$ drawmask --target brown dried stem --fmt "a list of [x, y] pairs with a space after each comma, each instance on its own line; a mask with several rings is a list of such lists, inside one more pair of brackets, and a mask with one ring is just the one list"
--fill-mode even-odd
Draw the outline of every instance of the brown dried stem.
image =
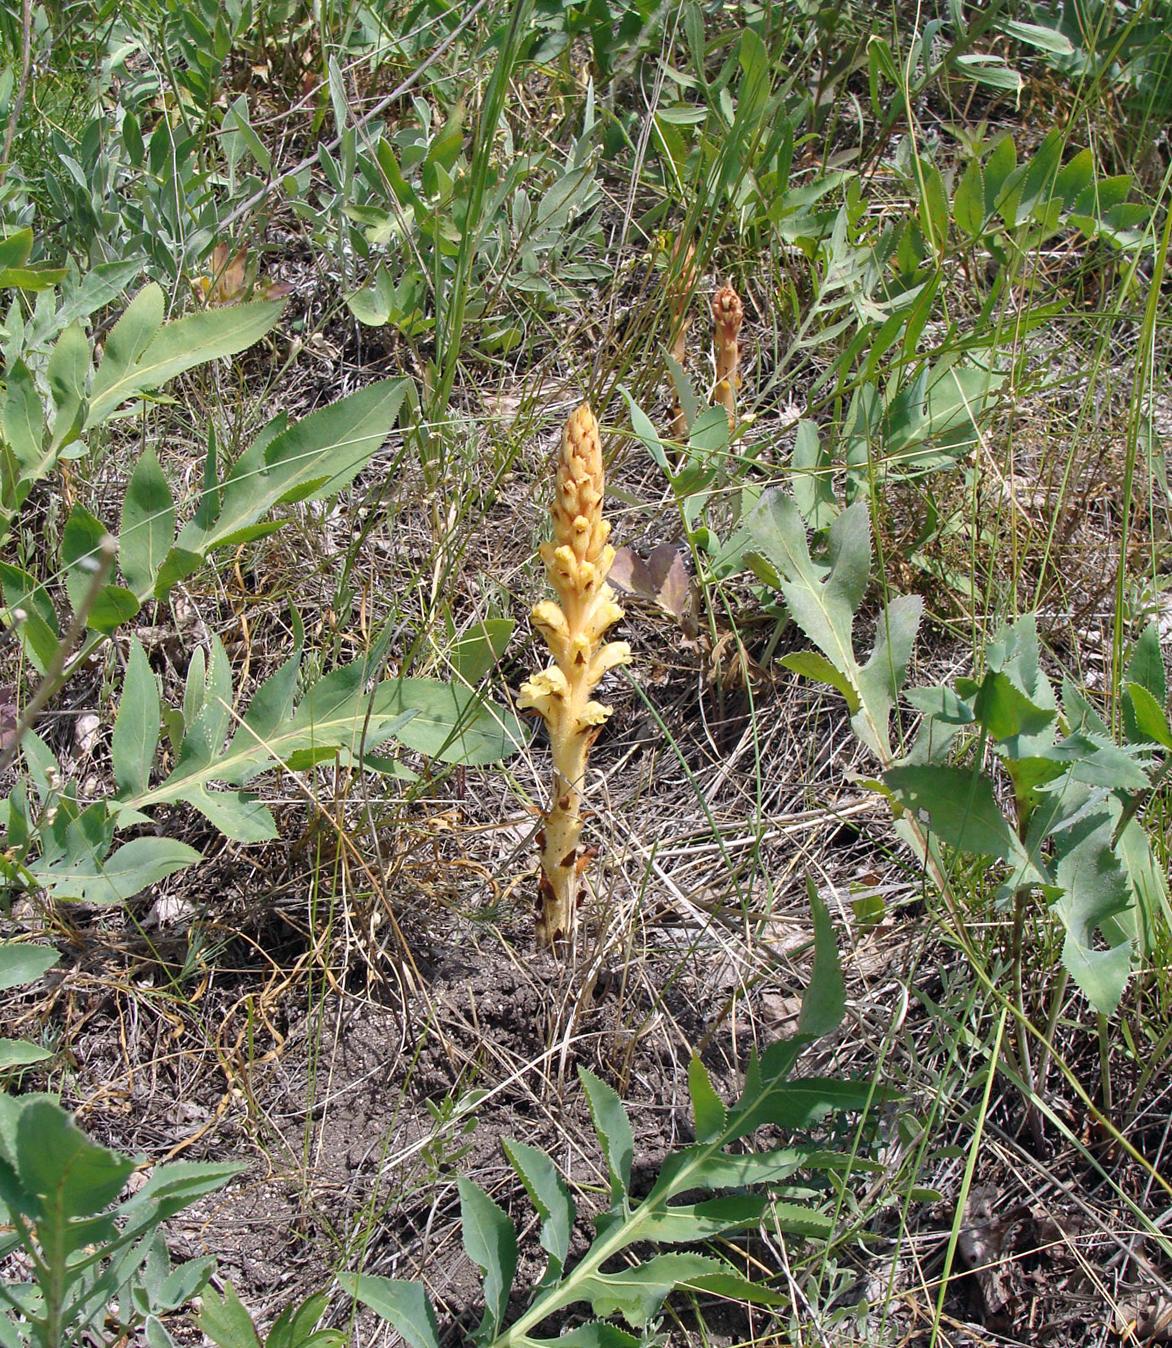
[[554, 773], [552, 801], [540, 836], [542, 873], [537, 929], [539, 943], [547, 946], [570, 940], [574, 930], [577, 894], [585, 859], [580, 850], [581, 820], [580, 810], [588, 752], [611, 710], [590, 698], [603, 676], [611, 668], [630, 661], [630, 649], [626, 642], [603, 642], [604, 635], [623, 615], [606, 580], [615, 552], [607, 541], [610, 526], [602, 517], [604, 475], [597, 421], [585, 403], [571, 415], [564, 430], [557, 467], [552, 540], [539, 547], [556, 600], [537, 603], [531, 618], [553, 655], [553, 663], [521, 686], [518, 706], [537, 710], [545, 722], [551, 742]]

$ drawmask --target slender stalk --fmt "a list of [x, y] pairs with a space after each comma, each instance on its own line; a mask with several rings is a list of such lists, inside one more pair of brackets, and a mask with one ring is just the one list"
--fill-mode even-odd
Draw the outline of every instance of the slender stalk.
[[21, 64], [18, 85], [13, 97], [5, 130], [2, 150], [0, 154], [0, 187], [4, 183], [9, 167], [14, 139], [27, 95], [31, 76], [31, 45], [32, 5], [31, 0], [22, 0], [21, 23]]

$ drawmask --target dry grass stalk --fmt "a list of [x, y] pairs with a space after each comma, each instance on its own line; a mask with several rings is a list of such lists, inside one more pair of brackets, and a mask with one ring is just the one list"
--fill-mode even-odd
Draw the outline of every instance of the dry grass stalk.
[[738, 339], [744, 316], [743, 304], [736, 291], [730, 286], [725, 286], [716, 291], [712, 301], [716, 374], [713, 401], [725, 408], [729, 418], [730, 429], [736, 427], [735, 395], [740, 379], [738, 368], [739, 356]]
[[[669, 349], [671, 356], [681, 368], [686, 368], [687, 348], [687, 306], [697, 280], [694, 247], [680, 236], [674, 245], [671, 257], [671, 268], [673, 272], [682, 253], [682, 261], [670, 287], [669, 300], [672, 322]], [[687, 440], [688, 429], [678, 393], [673, 379], [672, 437], [682, 444]]]
[[540, 553], [557, 600], [537, 603], [531, 617], [553, 654], [553, 664], [521, 685], [518, 706], [539, 711], [549, 732], [554, 768], [553, 796], [540, 837], [542, 873], [537, 926], [538, 943], [548, 946], [571, 939], [574, 929], [577, 892], [587, 858], [579, 847], [582, 826], [580, 808], [588, 753], [611, 710], [590, 697], [607, 670], [631, 660], [627, 642], [604, 642], [605, 633], [623, 616], [606, 581], [615, 553], [607, 541], [610, 526], [603, 518], [604, 475], [597, 421], [585, 403], [570, 416], [564, 431], [557, 467], [552, 540], [540, 546]]

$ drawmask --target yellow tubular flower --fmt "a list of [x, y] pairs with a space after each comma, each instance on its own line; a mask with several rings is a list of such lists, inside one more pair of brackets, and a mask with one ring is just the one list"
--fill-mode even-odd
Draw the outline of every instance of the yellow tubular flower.
[[627, 642], [603, 642], [604, 635], [623, 615], [606, 580], [615, 554], [607, 540], [610, 526], [602, 517], [604, 475], [597, 421], [585, 403], [572, 414], [565, 427], [557, 465], [555, 497], [552, 507], [553, 538], [539, 548], [556, 601], [542, 600], [532, 611], [532, 621], [551, 651], [553, 664], [521, 685], [518, 706], [540, 712], [549, 733], [554, 767], [553, 799], [540, 836], [542, 873], [537, 924], [538, 943], [549, 946], [572, 939], [580, 872], [581, 799], [589, 750], [611, 710], [590, 698], [605, 672], [631, 659]]

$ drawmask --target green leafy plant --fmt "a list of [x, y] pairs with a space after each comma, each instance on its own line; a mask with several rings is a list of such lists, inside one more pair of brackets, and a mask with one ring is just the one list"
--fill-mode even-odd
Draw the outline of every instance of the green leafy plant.
[[[165, 836], [142, 836], [114, 847], [119, 830], [154, 822], [147, 809], [182, 802], [193, 806], [218, 830], [236, 841], [255, 843], [278, 836], [274, 817], [253, 792], [240, 789], [274, 767], [297, 772], [337, 758], [411, 776], [406, 766], [374, 757], [374, 751], [390, 738], [441, 761], [471, 764], [496, 761], [519, 747], [525, 736], [513, 715], [456, 686], [424, 678], [389, 678], [368, 688], [376, 667], [370, 659], [332, 671], [298, 696], [300, 649], [256, 691], [247, 714], [236, 714], [229, 661], [217, 639], [209, 662], [198, 649], [190, 662], [182, 706], [162, 708], [156, 679], [141, 644], [134, 638], [111, 742], [115, 795], [88, 802], [35, 731], [25, 735], [23, 751], [32, 793], [22, 781], [0, 805], [0, 821], [7, 830], [10, 851], [0, 859], [0, 876], [12, 887], [44, 890], [58, 899], [116, 904], [201, 859], [195, 848]], [[151, 785], [164, 723], [175, 765], [160, 783]]]
[[[59, 953], [44, 944], [25, 942], [0, 942], [0, 992], [36, 981], [59, 961]], [[25, 1040], [5, 1037], [0, 1039], [0, 1079], [9, 1071], [41, 1062], [53, 1056], [49, 1049]]]
[[823, 559], [812, 557], [798, 506], [777, 490], [767, 493], [747, 524], [758, 550], [751, 560], [759, 577], [780, 590], [792, 618], [819, 650], [782, 657], [789, 669], [837, 688], [847, 702], [853, 729], [883, 768], [876, 786], [892, 803], [899, 831], [947, 897], [960, 860], [999, 863], [998, 900], [1014, 910], [1011, 958], [1021, 1012], [1025, 1014], [1022, 971], [1026, 902], [1037, 896], [1063, 929], [1063, 967], [1100, 1015], [1114, 1012], [1135, 963], [1151, 947], [1154, 925], [1169, 918], [1167, 885], [1136, 814], [1155, 781], [1154, 754], [1172, 744], [1158, 635], [1152, 626], [1137, 644], [1124, 694], [1126, 741], [1119, 744], [1093, 706], [1069, 680], [1063, 682], [1061, 705], [1042, 667], [1035, 621], [1030, 615], [1005, 628], [985, 651], [985, 673], [947, 685], [908, 690], [903, 696], [922, 717], [918, 733], [905, 752], [892, 747], [891, 720], [911, 656], [922, 606], [918, 597], [896, 597], [883, 608], [872, 653], [864, 663], [855, 653], [853, 627], [870, 579], [870, 530], [865, 502], [855, 503], [833, 521]]
[[[253, 842], [276, 836], [274, 818], [251, 792], [210, 789], [214, 782], [238, 788], [275, 766], [296, 771], [337, 755], [379, 766], [368, 754], [394, 733], [402, 744], [448, 762], [487, 762], [508, 754], [524, 739], [514, 718], [458, 687], [416, 677], [386, 680], [369, 695], [366, 684], [378, 674], [370, 660], [336, 671], [300, 690], [300, 650], [259, 689], [246, 716], [236, 716], [230, 666], [218, 641], [191, 660], [182, 708], [162, 709], [155, 677], [138, 640], [133, 640], [112, 741], [113, 796], [84, 802], [46, 745], [30, 731], [37, 712], [93, 651], [146, 603], [167, 600], [173, 588], [218, 551], [269, 535], [286, 522], [270, 515], [278, 506], [326, 500], [347, 486], [382, 446], [412, 386], [397, 378], [370, 385], [294, 423], [281, 415], [267, 425], [221, 479], [216, 441], [209, 437], [202, 495], [193, 518], [178, 528], [175, 497], [152, 449], [143, 452], [128, 480], [117, 533], [78, 503], [62, 529], [59, 571], [72, 617], [63, 624], [53, 574], [42, 579], [9, 562], [0, 563], [0, 581], [7, 617], [39, 679], [0, 762], [23, 749], [28, 775], [0, 806], [10, 845], [0, 864], [4, 882], [18, 888], [43, 888], [59, 899], [120, 903], [199, 858], [193, 847], [165, 837], [139, 837], [115, 847], [117, 831], [153, 821], [143, 810], [185, 801], [231, 838]], [[162, 292], [153, 284], [141, 291], [109, 333], [101, 361], [91, 376], [90, 344], [77, 324], [65, 329], [44, 364], [51, 409], [46, 416], [33, 372], [19, 360], [10, 367], [2, 422], [5, 449], [0, 477], [0, 523], [14, 524], [32, 488], [64, 458], [86, 453], [83, 435], [198, 362], [241, 350], [275, 323], [280, 305], [261, 302], [210, 310], [164, 324]], [[151, 784], [163, 721], [175, 764], [162, 781]], [[122, 585], [108, 579], [115, 551]]]
[[63, 1348], [82, 1343], [114, 1346], [140, 1331], [152, 1348], [174, 1344], [161, 1319], [196, 1296], [209, 1278], [216, 1262], [208, 1256], [173, 1267], [160, 1231], [161, 1224], [200, 1198], [221, 1188], [243, 1168], [236, 1165], [175, 1162], [155, 1167], [148, 1179], [130, 1196], [115, 1205], [137, 1162], [90, 1140], [56, 1101], [39, 1093], [15, 1098], [0, 1092], [0, 1259], [19, 1251], [28, 1262], [29, 1278], [0, 1280], [0, 1302], [6, 1313], [0, 1320], [0, 1341], [8, 1348]]
[[[645, 1197], [633, 1194], [634, 1135], [619, 1094], [584, 1067], [578, 1072], [609, 1174], [610, 1206], [595, 1218], [596, 1235], [583, 1256], [571, 1265], [568, 1254], [577, 1210], [566, 1183], [547, 1154], [526, 1142], [505, 1140], [502, 1149], [541, 1221], [540, 1242], [547, 1260], [524, 1312], [506, 1325], [506, 1312], [518, 1260], [517, 1234], [507, 1214], [482, 1188], [463, 1178], [459, 1185], [465, 1250], [484, 1275], [484, 1314], [471, 1339], [485, 1348], [530, 1348], [550, 1344], [597, 1348], [634, 1348], [641, 1340], [616, 1324], [601, 1318], [580, 1325], [553, 1339], [536, 1333], [547, 1319], [583, 1304], [597, 1317], [619, 1316], [633, 1329], [646, 1331], [673, 1289], [713, 1295], [765, 1306], [786, 1305], [788, 1296], [767, 1285], [748, 1280], [723, 1258], [686, 1249], [644, 1254], [645, 1247], [690, 1245], [767, 1222], [774, 1230], [798, 1237], [828, 1239], [835, 1228], [832, 1216], [807, 1202], [796, 1201], [796, 1189], [809, 1190], [809, 1172], [845, 1171], [867, 1163], [804, 1140], [753, 1153], [731, 1149], [768, 1124], [801, 1134], [840, 1110], [862, 1110], [885, 1094], [870, 1083], [789, 1075], [804, 1048], [839, 1025], [844, 1009], [843, 984], [828, 912], [811, 890], [816, 940], [815, 962], [795, 1037], [771, 1045], [750, 1061], [740, 1098], [726, 1107], [697, 1056], [688, 1068], [695, 1142], [670, 1153]], [[338, 1277], [344, 1289], [388, 1320], [413, 1348], [439, 1348], [440, 1333], [434, 1311], [421, 1283], [346, 1272]], [[691, 1202], [697, 1191], [720, 1195]]]
[[737, 462], [731, 453], [728, 416], [722, 407], [699, 408], [689, 388], [681, 401], [684, 418], [690, 429], [686, 444], [679, 448], [677, 462], [671, 457], [675, 451], [660, 436], [647, 414], [639, 407], [626, 389], [621, 390], [629, 408], [633, 433], [664, 474], [675, 500], [685, 541], [706, 564], [711, 575], [718, 580], [743, 568], [741, 541], [732, 528], [756, 501], [760, 491], [748, 485], [739, 491], [730, 491], [730, 483], [748, 464]]
[[[3, 452], [0, 456], [0, 541], [6, 539], [18, 513], [34, 486], [52, 473], [62, 459], [78, 458], [86, 452], [85, 436], [111, 419], [124, 405], [152, 393], [178, 375], [208, 361], [245, 350], [273, 327], [281, 311], [279, 302], [256, 302], [219, 310], [196, 313], [164, 324], [165, 299], [162, 290], [153, 284], [142, 288], [110, 332], [95, 370], [92, 346], [78, 321], [65, 328], [50, 349], [42, 371], [30, 367], [10, 345], [6, 348], [5, 393], [2, 422]], [[44, 401], [36, 375], [40, 375], [49, 393]]]
[[319, 1327], [330, 1297], [324, 1292], [316, 1293], [283, 1310], [264, 1337], [259, 1334], [248, 1311], [230, 1282], [224, 1284], [221, 1294], [209, 1287], [203, 1291], [201, 1308], [195, 1319], [199, 1329], [220, 1348], [343, 1348], [347, 1341], [346, 1335], [339, 1330]]

